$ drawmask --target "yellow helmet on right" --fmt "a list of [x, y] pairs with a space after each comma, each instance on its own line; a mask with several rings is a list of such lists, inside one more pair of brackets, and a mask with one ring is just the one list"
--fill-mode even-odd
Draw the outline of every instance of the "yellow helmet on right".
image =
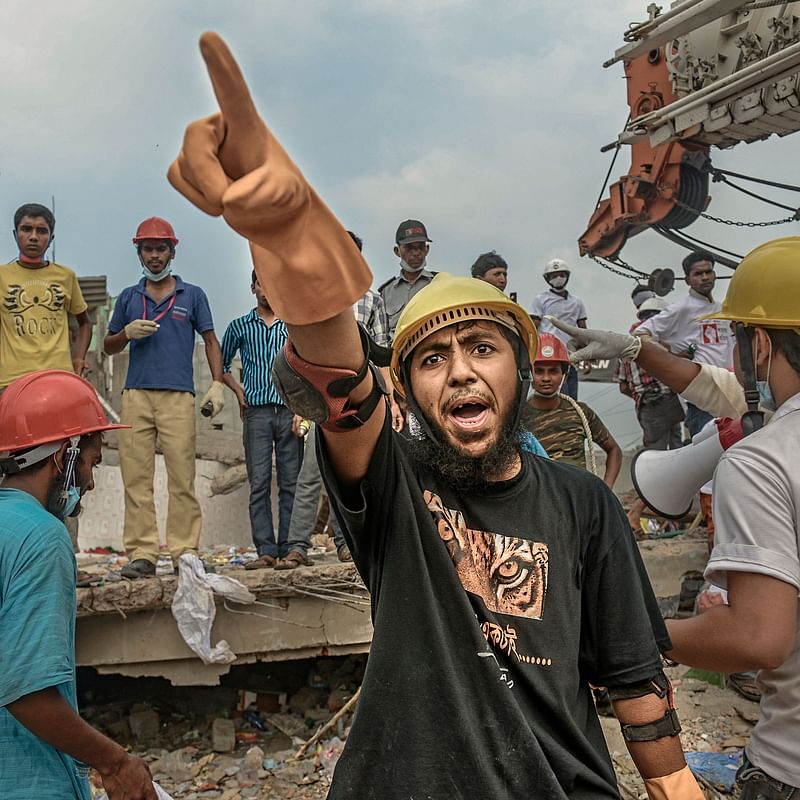
[[721, 310], [700, 318], [729, 320], [759, 327], [800, 330], [800, 237], [784, 237], [767, 242], [754, 249], [743, 258], [733, 275]]

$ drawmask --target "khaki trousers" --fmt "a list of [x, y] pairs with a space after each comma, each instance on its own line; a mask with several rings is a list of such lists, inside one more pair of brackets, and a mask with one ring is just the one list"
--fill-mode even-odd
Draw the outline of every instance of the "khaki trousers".
[[161, 390], [130, 389], [123, 392], [121, 422], [131, 426], [131, 430], [119, 430], [119, 450], [121, 473], [125, 491], [125, 517], [123, 539], [130, 560], [143, 559], [155, 564], [159, 554], [159, 537], [156, 519], [153, 482], [154, 478], [156, 438], [160, 444], [167, 469], [169, 498], [166, 531], [167, 548], [174, 562], [185, 552], [197, 552], [202, 524], [200, 507], [194, 493], [195, 465], [195, 425], [194, 396], [189, 392]]

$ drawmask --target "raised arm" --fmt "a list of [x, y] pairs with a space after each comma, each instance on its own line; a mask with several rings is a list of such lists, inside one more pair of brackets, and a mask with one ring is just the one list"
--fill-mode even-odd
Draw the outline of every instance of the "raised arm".
[[[348, 371], [351, 376], [360, 372], [365, 356], [351, 306], [370, 286], [373, 276], [349, 235], [312, 188], [258, 115], [245, 80], [229, 49], [217, 34], [205, 33], [199, 43], [221, 112], [188, 125], [180, 154], [167, 173], [172, 185], [199, 208], [214, 216], [222, 215], [233, 229], [249, 240], [256, 273], [277, 315], [287, 323], [295, 372], [305, 377], [330, 409], [332, 372], [324, 368]], [[381, 428], [386, 404], [380, 402], [364, 426], [345, 431], [325, 422], [321, 426], [336, 473], [344, 485], [356, 484], [364, 476]], [[369, 371], [347, 397], [339, 399], [339, 411], [330, 411], [332, 419], [345, 408], [353, 411], [372, 393], [373, 379]], [[302, 391], [302, 379], [292, 383]]]

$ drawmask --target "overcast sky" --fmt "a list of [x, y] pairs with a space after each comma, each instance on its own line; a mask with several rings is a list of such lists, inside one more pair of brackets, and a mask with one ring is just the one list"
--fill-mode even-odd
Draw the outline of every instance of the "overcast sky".
[[[223, 34], [238, 59], [265, 120], [345, 226], [361, 233], [377, 286], [398, 269], [391, 247], [398, 222], [408, 217], [423, 219], [433, 240], [430, 268], [465, 274], [478, 253], [494, 248], [510, 262], [510, 285], [525, 307], [544, 285], [540, 274], [545, 260], [560, 255], [574, 266], [570, 289], [585, 298], [591, 325], [626, 328], [632, 315], [629, 294], [633, 284], [578, 256], [576, 243], [592, 211], [611, 157], [598, 149], [615, 138], [627, 115], [621, 64], [605, 71], [600, 64], [619, 46], [629, 21], [646, 18], [646, 0], [593, 1], [509, 0], [503, 3], [411, 0], [223, 2], [192, 0], [126, 2], [4, 0], [0, 55], [0, 107], [5, 113], [0, 145], [0, 217], [7, 221], [4, 258], [13, 259], [12, 214], [21, 202], [57, 203], [56, 259], [84, 275], [107, 273], [112, 294], [137, 280], [141, 271], [130, 240], [139, 221], [154, 214], [171, 220], [180, 239], [175, 271], [208, 291], [218, 331], [250, 307], [248, 248], [221, 220], [205, 216], [169, 187], [164, 173], [177, 152], [187, 123], [216, 109], [196, 42], [206, 28]], [[712, 154], [717, 166], [793, 181], [795, 139], [759, 143]], [[630, 241], [622, 256], [642, 269], [679, 265], [683, 251], [648, 232]], [[763, 230], [723, 228], [700, 221], [689, 232], [741, 253], [768, 238], [793, 232], [785, 227]], [[712, 213], [739, 219], [772, 219], [785, 215], [714, 186]], [[613, 176], [627, 172], [628, 153], [622, 150]]]

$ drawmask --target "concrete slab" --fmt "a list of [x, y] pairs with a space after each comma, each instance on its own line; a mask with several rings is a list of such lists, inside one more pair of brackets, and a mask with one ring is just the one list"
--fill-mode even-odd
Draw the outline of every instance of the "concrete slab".
[[[258, 605], [217, 604], [217, 614], [212, 631], [212, 644], [225, 638], [236, 656], [235, 664], [367, 652], [372, 638], [368, 596], [352, 564], [342, 564], [329, 554], [313, 567], [291, 571], [259, 570], [232, 570], [226, 573], [242, 581], [259, 599]], [[170, 610], [177, 582], [174, 576], [129, 582], [125, 581], [79, 591], [76, 651], [78, 666], [92, 666], [102, 672], [139, 676], [163, 676], [177, 685], [215, 685], [231, 665], [204, 665], [183, 642]], [[640, 549], [657, 597], [664, 597], [680, 593], [681, 578], [686, 572], [703, 569], [707, 559], [705, 534], [698, 532], [669, 539], [660, 539], [640, 542]]]
[[[326, 655], [342, 655], [368, 651], [372, 636], [368, 595], [352, 565], [336, 562], [284, 573], [273, 570], [233, 570], [226, 573], [240, 580], [258, 596], [258, 603], [250, 605], [218, 602], [211, 638], [213, 644], [224, 638], [237, 656], [234, 665], [259, 660], [289, 660]], [[76, 635], [77, 665], [96, 667], [100, 672], [140, 676], [164, 676], [177, 685], [215, 685], [232, 665], [204, 665], [185, 644], [171, 615], [171, 604], [178, 581], [173, 577], [126, 581], [79, 591], [79, 608]]]

